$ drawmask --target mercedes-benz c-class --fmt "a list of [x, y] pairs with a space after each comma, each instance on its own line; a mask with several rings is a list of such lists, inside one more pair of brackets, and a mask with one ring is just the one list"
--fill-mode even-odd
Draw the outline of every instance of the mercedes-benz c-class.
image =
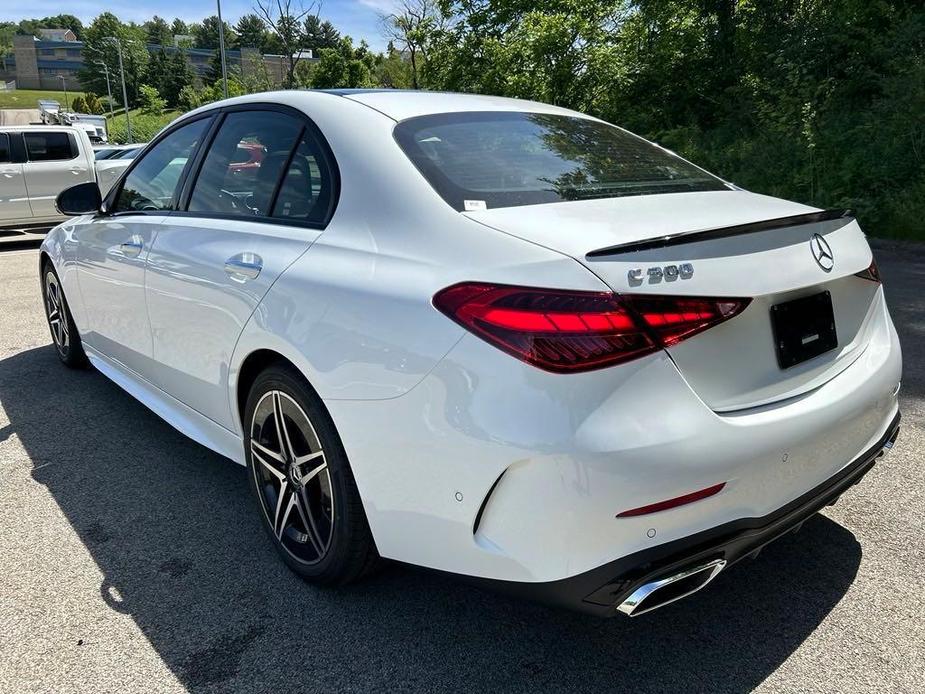
[[266, 92], [212, 104], [181, 116], [146, 146], [102, 200], [95, 182], [62, 192], [57, 207], [73, 217], [50, 232], [41, 250], [41, 284], [54, 346], [66, 366], [90, 364], [193, 440], [246, 467], [262, 523], [283, 561], [312, 583], [338, 585], [361, 578], [383, 557], [461, 575], [502, 588], [598, 614], [641, 614], [700, 590], [719, 572], [800, 524], [860, 479], [898, 434], [901, 355], [872, 253], [857, 220], [843, 210], [824, 210], [748, 192], [633, 134], [595, 118], [541, 103], [457, 94], [362, 90]]

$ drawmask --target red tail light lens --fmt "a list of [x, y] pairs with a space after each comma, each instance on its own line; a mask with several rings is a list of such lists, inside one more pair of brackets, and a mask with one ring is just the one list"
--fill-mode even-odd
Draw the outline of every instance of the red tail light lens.
[[462, 283], [443, 289], [434, 298], [434, 305], [445, 314], [489, 343], [539, 368], [558, 373], [570, 373], [602, 368], [634, 359], [666, 347], [736, 315], [748, 304], [749, 300], [663, 297], [619, 297], [612, 293], [541, 289], [479, 283]]
[[857, 273], [854, 275], [860, 278], [879, 283], [882, 283], [880, 272], [875, 259], [872, 259], [870, 265], [867, 269]]

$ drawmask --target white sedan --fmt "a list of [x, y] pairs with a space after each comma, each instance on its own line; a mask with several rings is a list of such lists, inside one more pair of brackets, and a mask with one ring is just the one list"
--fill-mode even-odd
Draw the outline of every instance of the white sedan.
[[210, 105], [180, 117], [147, 147], [104, 199], [94, 183], [73, 187], [58, 198], [61, 211], [79, 215], [49, 233], [41, 252], [42, 287], [55, 348], [68, 367], [90, 363], [190, 438], [245, 466], [270, 539], [291, 569], [314, 583], [339, 585], [360, 578], [382, 557], [476, 578], [502, 588], [599, 614], [641, 614], [701, 589], [721, 570], [798, 525], [860, 479], [898, 434], [901, 354], [871, 251], [854, 217], [743, 191], [666, 150], [598, 119], [541, 103], [469, 95], [361, 90], [260, 93]]

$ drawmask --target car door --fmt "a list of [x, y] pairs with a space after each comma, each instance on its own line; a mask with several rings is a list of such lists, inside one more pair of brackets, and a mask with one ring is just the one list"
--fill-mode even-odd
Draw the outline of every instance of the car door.
[[[333, 212], [336, 170], [329, 149], [318, 131], [301, 113], [280, 107], [250, 106], [226, 110], [208, 149], [200, 155], [199, 172], [184, 185], [185, 209], [170, 215], [160, 227], [147, 261], [146, 294], [153, 338], [154, 383], [174, 397], [224, 427], [234, 429], [227, 388], [230, 358], [243, 327], [277, 277], [313, 243]], [[240, 167], [240, 147], [261, 151], [251, 167]]]
[[65, 189], [78, 184], [95, 180], [95, 174], [86, 156], [81, 152], [75, 132], [64, 130], [42, 130], [25, 130], [22, 135], [25, 143], [26, 160], [23, 166], [24, 176], [33, 214], [36, 218], [46, 218], [60, 216], [55, 206], [57, 195]]
[[[13, 161], [11, 145], [11, 135], [7, 133], [0, 133], [0, 223], [20, 222], [29, 223], [32, 214], [25, 183], [22, 163]], [[13, 137], [21, 137], [17, 132]]]
[[119, 187], [103, 204], [108, 208], [89, 222], [75, 225], [79, 285], [86, 311], [87, 333], [82, 336], [87, 344], [139, 374], [147, 377], [152, 351], [151, 334], [145, 305], [144, 284], [146, 260], [159, 227], [169, 211], [175, 208], [181, 175], [208, 130], [212, 119], [207, 117], [183, 124], [164, 135], [136, 162]]

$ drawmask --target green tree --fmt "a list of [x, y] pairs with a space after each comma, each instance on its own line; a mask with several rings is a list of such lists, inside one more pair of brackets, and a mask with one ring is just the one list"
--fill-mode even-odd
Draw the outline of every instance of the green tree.
[[67, 14], [62, 14], [39, 19], [27, 19], [23, 20], [19, 23], [17, 33], [36, 36], [39, 35], [39, 29], [69, 29], [73, 31], [78, 40], [82, 39], [84, 27], [80, 19], [73, 15]]
[[[192, 30], [195, 40], [195, 44], [196, 48], [217, 49], [219, 46], [219, 24], [218, 17], [214, 15], [204, 19], [202, 23], [195, 26]], [[224, 40], [226, 49], [236, 46], [237, 36], [227, 22], [222, 22], [224, 29]]]
[[72, 98], [70, 106], [71, 111], [78, 113], [88, 113], [89, 111], [84, 96], [78, 94]]
[[336, 48], [340, 41], [340, 34], [329, 20], [322, 22], [317, 15], [309, 15], [304, 22], [305, 38], [304, 47], [312, 51], [316, 57], [322, 48]]
[[347, 86], [348, 76], [348, 62], [340, 51], [332, 48], [324, 48], [319, 51], [318, 60], [311, 68], [309, 76], [308, 86], [319, 89], [330, 88], [341, 88]]
[[91, 90], [97, 93], [103, 93], [107, 90], [104, 72], [99, 63], [106, 65], [109, 71], [114, 98], [121, 103], [122, 96], [121, 91], [117, 43], [121, 44], [122, 48], [126, 83], [130, 105], [137, 99], [138, 89], [144, 77], [149, 57], [145, 43], [146, 35], [140, 27], [134, 27], [123, 24], [113, 13], [105, 12], [95, 18], [84, 32], [83, 58], [84, 66], [78, 73], [78, 78], [85, 90]]
[[258, 15], [252, 13], [242, 16], [235, 25], [235, 31], [238, 37], [238, 46], [244, 48], [254, 48], [262, 50], [266, 42], [266, 30], [263, 21]]
[[192, 85], [186, 85], [179, 92], [177, 105], [180, 110], [189, 111], [203, 105], [202, 99], [199, 91]]
[[375, 83], [379, 86], [388, 88], [409, 89], [413, 87], [413, 81], [410, 62], [406, 61], [394, 47], [390, 46], [384, 59], [378, 65], [374, 77]]
[[98, 96], [93, 91], [89, 91], [84, 94], [84, 100], [86, 108], [86, 113], [98, 115], [104, 113], [104, 108]]
[[421, 85], [421, 77], [433, 39], [442, 35], [446, 28], [446, 15], [438, 0], [399, 0], [393, 13], [381, 15], [380, 20], [384, 32], [391, 44], [408, 55], [412, 87], [416, 89]]
[[178, 18], [175, 18], [171, 25], [171, 31], [172, 35], [189, 35], [190, 33], [188, 25], [185, 22]]
[[194, 86], [196, 77], [195, 73], [188, 59], [185, 49], [181, 47], [169, 56], [169, 78], [163, 86], [161, 93], [171, 108], [178, 108], [180, 104], [180, 95], [185, 88]]
[[307, 44], [305, 20], [313, 13], [315, 6], [313, 2], [307, 6], [300, 0], [255, 0], [254, 9], [263, 22], [267, 31], [272, 37], [273, 52], [282, 54], [285, 66], [285, 73], [283, 77], [283, 87], [290, 88], [296, 85], [296, 68], [303, 57]]
[[166, 102], [160, 95], [158, 91], [155, 87], [144, 84], [139, 87], [139, 101], [141, 109], [144, 113], [151, 115], [161, 115], [164, 111], [166, 106]]
[[165, 46], [173, 46], [173, 33], [169, 24], [161, 17], [154, 15], [151, 20], [147, 21], [142, 25], [146, 33], [147, 41], [150, 44]]
[[151, 54], [146, 68], [144, 80], [146, 84], [151, 85], [161, 93], [163, 93], [173, 79], [171, 59], [162, 45], [161, 49]]

